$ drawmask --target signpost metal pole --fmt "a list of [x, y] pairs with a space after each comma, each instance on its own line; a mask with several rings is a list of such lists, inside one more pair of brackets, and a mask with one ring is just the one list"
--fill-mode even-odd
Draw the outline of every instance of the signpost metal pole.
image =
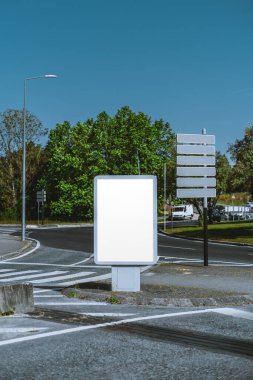
[[204, 241], [204, 266], [208, 266], [208, 228], [207, 211], [207, 197], [205, 197], [204, 200], [203, 217], [203, 227], [204, 237], [203, 235]]
[[41, 202], [37, 201], [38, 207], [38, 227], [39, 225], [39, 213], [40, 207], [40, 203]]
[[164, 165], [164, 231], [166, 228], [166, 162]]
[[[204, 250], [204, 266], [208, 266], [208, 227], [207, 208], [207, 197], [204, 197], [203, 200], [203, 232]], [[205, 135], [206, 135], [206, 130], [204, 127], [202, 130], [202, 134]], [[207, 178], [206, 174], [203, 178]], [[205, 142], [204, 145], [206, 145]], [[206, 167], [206, 166], [207, 165], [203, 166]], [[207, 188], [207, 186], [204, 187]], [[206, 156], [205, 154], [204, 156]]]

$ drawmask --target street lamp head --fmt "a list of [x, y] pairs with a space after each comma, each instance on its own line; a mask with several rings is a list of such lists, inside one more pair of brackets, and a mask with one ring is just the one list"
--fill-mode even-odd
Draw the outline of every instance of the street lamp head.
[[57, 75], [52, 74], [49, 74], [45, 75], [45, 78], [57, 78]]

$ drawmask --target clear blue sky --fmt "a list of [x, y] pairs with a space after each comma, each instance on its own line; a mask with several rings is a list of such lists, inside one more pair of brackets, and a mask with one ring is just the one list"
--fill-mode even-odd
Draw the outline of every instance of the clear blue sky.
[[0, 100], [0, 111], [10, 108], [23, 108], [23, 78], [51, 73], [60, 75], [58, 79], [29, 81], [27, 99], [28, 109], [39, 117], [47, 128], [53, 128], [57, 122], [68, 120], [73, 124], [95, 116], [102, 110], [112, 115], [122, 106], [129, 105], [134, 112], [142, 111], [154, 119], [161, 118], [169, 122], [176, 133], [201, 133], [202, 128], [206, 128], [208, 133], [216, 135], [217, 148], [225, 153], [228, 143], [243, 137], [245, 129], [253, 120], [253, 0], [62, 0], [0, 0], [1, 10], [0, 36], [1, 41]]

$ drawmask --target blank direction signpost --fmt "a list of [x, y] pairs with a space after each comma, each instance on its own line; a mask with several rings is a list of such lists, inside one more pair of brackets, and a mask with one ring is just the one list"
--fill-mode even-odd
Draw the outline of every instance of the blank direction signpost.
[[46, 201], [46, 191], [43, 189], [39, 191], [37, 191], [36, 195], [36, 199], [38, 206], [38, 226], [39, 224], [39, 218], [40, 204], [42, 204], [42, 223], [43, 225], [44, 215], [44, 204]]
[[207, 224], [207, 197], [216, 197], [216, 185], [215, 152], [215, 135], [206, 135], [206, 130], [203, 130], [202, 134], [177, 134], [177, 198], [203, 198], [204, 202], [203, 212], [204, 228], [204, 265], [208, 267], [208, 247]]

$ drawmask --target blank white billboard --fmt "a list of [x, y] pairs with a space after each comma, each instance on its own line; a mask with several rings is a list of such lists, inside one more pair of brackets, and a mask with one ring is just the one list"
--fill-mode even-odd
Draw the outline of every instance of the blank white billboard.
[[142, 265], [153, 264], [157, 262], [157, 181], [155, 176], [97, 176], [94, 180], [94, 255], [95, 263], [99, 265]]

